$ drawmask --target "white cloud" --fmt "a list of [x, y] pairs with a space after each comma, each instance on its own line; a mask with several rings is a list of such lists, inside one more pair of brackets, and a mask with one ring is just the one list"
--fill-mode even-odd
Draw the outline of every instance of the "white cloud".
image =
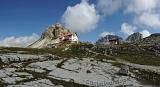
[[[139, 30], [141, 28], [146, 28], [147, 26], [147, 29], [160, 29], [160, 4], [159, 6], [160, 0], [98, 0], [98, 5], [97, 3], [98, 10], [99, 10], [105, 14], [112, 14], [116, 12], [121, 9], [122, 9], [122, 10], [125, 14], [129, 14], [133, 15], [134, 19], [133, 17], [133, 22], [137, 28], [138, 26]], [[133, 31], [129, 31], [126, 33], [130, 33]], [[126, 29], [125, 31], [127, 31]]]
[[117, 11], [122, 8], [124, 9], [122, 10], [126, 13], [132, 13], [139, 14], [145, 12], [153, 12], [158, 11], [156, 10], [160, 8], [159, 2], [160, 4], [160, 0], [98, 0], [98, 2], [97, 7], [101, 9], [97, 9], [105, 13], [113, 13]]
[[127, 5], [126, 8], [125, 12], [132, 12], [138, 14], [142, 12], [147, 12], [145, 11], [150, 12], [157, 8], [157, 7], [159, 0], [127, 0], [129, 1], [128, 4], [125, 5]]
[[126, 33], [124, 34], [130, 35], [134, 33], [134, 32], [137, 28], [136, 27], [131, 25], [127, 23], [123, 23], [121, 26], [121, 32]]
[[135, 18], [134, 21], [134, 23], [140, 26], [142, 26], [152, 28], [160, 28], [160, 15], [159, 14], [149, 13], [145, 12], [147, 13], [143, 13]]
[[147, 37], [151, 34], [150, 33], [148, 30], [144, 30], [140, 32], [143, 36], [143, 38]]
[[135, 17], [134, 16], [134, 20], [133, 20], [135, 24], [139, 27], [143, 27], [143, 28], [145, 27], [153, 29], [160, 28], [160, 11], [159, 13], [160, 5], [159, 7], [160, 0], [131, 0], [128, 2], [130, 3], [126, 5], [126, 9], [125, 12], [128, 13], [133, 13]]
[[105, 37], [107, 35], [115, 35], [115, 33], [113, 32], [107, 32], [105, 31], [101, 33], [100, 36], [101, 37]]
[[76, 5], [72, 7], [71, 6], [67, 7], [67, 9], [63, 15], [62, 17], [62, 21], [65, 23], [66, 27], [74, 31], [83, 32], [88, 32], [94, 29], [99, 21], [99, 16], [96, 11], [94, 4], [92, 4], [90, 5], [86, 0], [82, 0], [81, 3]]
[[[137, 28], [136, 26], [133, 26], [127, 23], [123, 23], [121, 27], [121, 32], [126, 33], [124, 34], [130, 35], [136, 32]], [[140, 32], [143, 36], [143, 38], [147, 37], [151, 34], [150, 33], [148, 30], [144, 30]]]
[[106, 14], [112, 14], [118, 10], [124, 5], [122, 5], [123, 3], [122, 4], [123, 0], [99, 0], [97, 5], [98, 9], [98, 11], [99, 9], [101, 13]]
[[[124, 34], [130, 35], [136, 32], [137, 29], [138, 28], [127, 23], [123, 23], [121, 27], [121, 32], [126, 33]], [[148, 30], [144, 30], [140, 32], [143, 36], [143, 38], [147, 37], [151, 34], [150, 33]]]
[[0, 46], [11, 47], [25, 47], [31, 44], [40, 38], [39, 37], [37, 34], [34, 33], [30, 36], [26, 36], [18, 37], [10, 36], [12, 37], [7, 37], [4, 39], [0, 41]]

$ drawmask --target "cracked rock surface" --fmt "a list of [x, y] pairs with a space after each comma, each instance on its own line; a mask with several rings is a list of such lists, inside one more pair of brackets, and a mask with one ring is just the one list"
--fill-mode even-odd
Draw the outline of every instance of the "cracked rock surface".
[[[92, 58], [80, 58], [82, 59], [76, 58], [72, 58], [68, 59], [64, 58], [56, 59], [53, 57], [48, 59], [46, 55], [39, 55], [19, 54], [2, 54], [0, 57], [4, 62], [1, 66], [0, 73], [0, 83], [5, 87], [5, 86], [10, 87], [73, 87], [71, 86], [78, 87], [99, 86], [123, 86], [121, 85], [130, 86], [141, 86], [142, 84], [136, 80], [136, 79], [129, 76], [125, 76], [119, 75], [117, 74], [120, 69], [119, 67], [115, 66], [113, 66], [111, 62], [104, 62], [96, 60]], [[17, 60], [17, 59], [22, 61], [20, 62], [15, 61]], [[10, 58], [9, 60], [7, 59]]]

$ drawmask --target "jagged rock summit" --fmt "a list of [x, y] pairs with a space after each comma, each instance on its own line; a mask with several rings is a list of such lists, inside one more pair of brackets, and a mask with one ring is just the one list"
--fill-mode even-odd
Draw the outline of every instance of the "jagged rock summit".
[[137, 32], [135, 33], [134, 33], [129, 36], [128, 37], [126, 40], [128, 42], [135, 42], [139, 41], [143, 39], [143, 35], [141, 33]]
[[152, 34], [149, 36], [140, 41], [140, 43], [138, 43], [142, 45], [153, 46], [160, 45], [160, 33], [156, 33]]
[[54, 45], [65, 41], [76, 42], [78, 41], [78, 37], [76, 33], [77, 32], [71, 32], [63, 27], [61, 24], [57, 23], [53, 25], [48, 27], [46, 31], [42, 33], [41, 38], [32, 44], [27, 47], [32, 48], [42, 48], [50, 46], [50, 47], [54, 46]]
[[59, 37], [60, 36], [60, 32], [64, 31], [64, 28], [61, 24], [57, 23], [56, 24], [49, 27], [48, 28], [44, 33], [43, 31], [41, 38], [44, 38], [42, 39], [46, 38], [51, 39], [55, 39]]

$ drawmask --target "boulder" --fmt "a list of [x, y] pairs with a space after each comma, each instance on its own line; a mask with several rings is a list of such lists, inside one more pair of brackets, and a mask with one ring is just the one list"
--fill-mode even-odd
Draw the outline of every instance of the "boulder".
[[121, 68], [118, 73], [120, 75], [128, 75], [129, 73], [129, 67], [126, 65], [122, 65]]

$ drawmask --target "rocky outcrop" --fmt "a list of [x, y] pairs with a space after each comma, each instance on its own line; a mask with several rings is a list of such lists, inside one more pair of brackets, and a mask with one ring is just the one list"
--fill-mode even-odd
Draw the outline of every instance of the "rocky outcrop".
[[150, 37], [160, 37], [160, 33], [153, 33], [155, 34], [151, 34]]
[[58, 39], [58, 35], [59, 36], [61, 31], [64, 31], [64, 28], [61, 24], [57, 23], [53, 25], [49, 27], [48, 27], [46, 31], [42, 33], [41, 38], [32, 44], [27, 47], [32, 48], [42, 48], [47, 47], [48, 44], [53, 44], [58, 43], [61, 41]]
[[136, 42], [142, 40], [143, 38], [142, 34], [138, 32], [137, 32], [135, 33], [134, 33], [129, 36], [128, 37], [126, 40], [128, 42]]
[[160, 45], [160, 33], [156, 33], [152, 34], [149, 36], [140, 41], [140, 43], [138, 44], [142, 45], [153, 46]]
[[129, 73], [129, 67], [125, 65], [123, 65], [119, 68], [121, 68], [118, 73], [120, 75], [128, 75]]
[[[42, 33], [41, 38], [32, 44], [27, 47], [32, 48], [40, 48], [49, 47], [47, 46], [51, 47], [54, 46], [54, 45], [59, 43], [65, 40], [77, 41], [78, 39], [78, 38], [75, 32], [70, 32], [69, 30], [67, 31], [68, 30], [64, 28], [61, 24], [57, 23], [53, 25], [49, 27], [48, 27], [46, 31]], [[50, 46], [51, 45], [53, 46]]]
[[[83, 58], [79, 59], [78, 57], [76, 58], [63, 58], [63, 57], [50, 54], [34, 55], [30, 54], [26, 54], [8, 53], [9, 54], [4, 54], [0, 55], [0, 59], [1, 57], [5, 62], [0, 69], [0, 87], [96, 87], [94, 86], [98, 87], [102, 86], [100, 85], [89, 83], [93, 81], [92, 80], [95, 82], [105, 81], [112, 82], [112, 84], [107, 83], [103, 86], [106, 87], [115, 87], [123, 85], [132, 85], [133, 87], [137, 87], [141, 86], [141, 85], [138, 80], [129, 76], [125, 76], [117, 75], [118, 71], [120, 68], [116, 66], [113, 66], [111, 62], [104, 62], [96, 60], [93, 58]], [[10, 58], [10, 61], [8, 61], [8, 58]], [[18, 62], [16, 60], [22, 60]]]
[[45, 39], [46, 38], [51, 39], [55, 39], [59, 37], [60, 36], [60, 32], [64, 31], [64, 27], [60, 24], [58, 23], [49, 27], [48, 28], [42, 35], [41, 38]]

